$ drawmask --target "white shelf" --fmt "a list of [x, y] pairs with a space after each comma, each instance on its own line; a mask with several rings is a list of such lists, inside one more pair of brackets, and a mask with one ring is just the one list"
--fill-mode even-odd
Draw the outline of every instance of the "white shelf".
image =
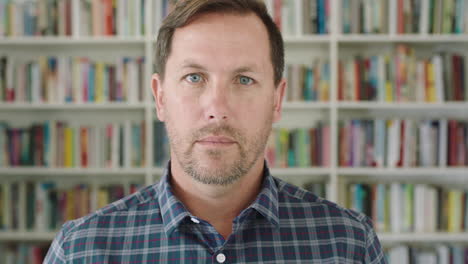
[[22, 37], [6, 37], [0, 38], [0, 45], [76, 45], [99, 44], [144, 44], [146, 41], [145, 37], [125, 37], [113, 36], [105, 37], [101, 36], [97, 37], [69, 37], [65, 36], [51, 37], [31, 37], [26, 36]]
[[56, 235], [58, 231], [56, 232], [35, 232], [31, 231], [17, 232], [11, 231], [13, 232], [8, 232], [0, 231], [0, 242], [3, 241], [7, 241], [12, 242], [10, 241], [21, 242], [25, 241], [36, 242], [51, 242], [54, 238]]
[[8, 175], [11, 176], [19, 176], [23, 175], [30, 176], [56, 176], [60, 177], [69, 176], [82, 176], [86, 175], [93, 176], [105, 176], [128, 175], [144, 175], [146, 172], [146, 168], [133, 168], [129, 169], [125, 168], [52, 168], [30, 167], [13, 167], [9, 168], [1, 167], [0, 170], [0, 177]]
[[284, 36], [283, 39], [286, 45], [287, 44], [305, 44], [324, 43], [328, 43], [332, 40], [331, 39], [330, 35], [306, 35], [302, 36]]
[[428, 34], [425, 35], [421, 34], [403, 34], [399, 35], [379, 34], [371, 34], [367, 35], [357, 34], [343, 34], [337, 36], [338, 42], [343, 43], [392, 43], [396, 42], [417, 43], [463, 43], [468, 42], [468, 35], [464, 35], [462, 34], [458, 35]]
[[283, 109], [286, 110], [303, 110], [322, 109], [328, 109], [331, 107], [329, 102], [314, 102], [302, 101], [304, 102], [298, 101], [294, 101], [296, 102], [290, 101], [288, 101], [283, 103]]
[[107, 103], [82, 103], [78, 104], [74, 103], [19, 103], [0, 103], [0, 110], [38, 110], [87, 110], [91, 111], [98, 110], [144, 110], [147, 104], [145, 103], [136, 103], [114, 102]]
[[432, 167], [428, 168], [338, 168], [337, 174], [344, 176], [356, 176], [371, 175], [379, 177], [384, 176], [416, 176], [420, 175], [431, 176], [445, 176], [449, 175], [456, 176], [465, 176], [468, 180], [468, 168], [464, 167]]
[[[313, 176], [328, 175], [330, 174], [330, 170], [329, 168], [317, 167], [312, 167], [308, 168], [270, 168], [270, 171], [272, 175], [277, 176], [284, 176], [288, 177], [295, 176]], [[164, 169], [162, 168], [152, 168], [152, 173], [159, 176], [163, 174]]]
[[451, 243], [464, 242], [464, 243], [468, 242], [468, 233], [449, 233], [442, 232], [438, 233], [402, 233], [398, 234], [386, 233], [382, 233], [378, 234], [379, 239], [382, 243], [386, 244], [395, 243], [416, 242], [423, 243]]
[[355, 102], [343, 101], [336, 104], [339, 109], [347, 109], [345, 110], [354, 109], [377, 109], [400, 110], [404, 109], [411, 110], [468, 110], [468, 102], [457, 102], [435, 103], [413, 102], [365, 102]]

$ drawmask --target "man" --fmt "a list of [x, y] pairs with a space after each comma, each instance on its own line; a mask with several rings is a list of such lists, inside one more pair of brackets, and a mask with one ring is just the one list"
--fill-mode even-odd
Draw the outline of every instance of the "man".
[[153, 76], [152, 87], [158, 118], [165, 123], [170, 140], [171, 160], [160, 182], [112, 204], [93, 214], [67, 223], [56, 237], [46, 259], [46, 263], [295, 263], [385, 263], [381, 247], [368, 217], [343, 208], [271, 176], [264, 160], [265, 145], [274, 121], [280, 120], [282, 100], [286, 85], [281, 77], [284, 64], [284, 54], [281, 36], [261, 2], [252, 0], [180, 0], [161, 28], [156, 46], [156, 72]]

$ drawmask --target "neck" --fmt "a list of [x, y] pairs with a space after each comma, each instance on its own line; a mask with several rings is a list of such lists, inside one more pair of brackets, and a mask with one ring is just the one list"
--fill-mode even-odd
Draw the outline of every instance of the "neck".
[[226, 239], [232, 232], [232, 221], [246, 208], [254, 201], [260, 191], [264, 165], [263, 159], [258, 159], [249, 172], [240, 179], [232, 184], [227, 186], [203, 184], [184, 172], [177, 161], [174, 158], [171, 164], [171, 183], [175, 194], [192, 214], [210, 223]]

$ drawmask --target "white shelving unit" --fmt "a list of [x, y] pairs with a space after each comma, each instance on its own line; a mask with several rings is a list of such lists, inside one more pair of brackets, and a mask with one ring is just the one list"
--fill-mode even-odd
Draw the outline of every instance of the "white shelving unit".
[[[339, 33], [339, 1], [331, 1], [330, 27], [331, 33], [323, 36], [284, 36], [286, 53], [286, 62], [309, 63], [316, 57], [328, 58], [331, 65], [330, 102], [284, 102], [283, 119], [277, 126], [290, 126], [309, 125], [318, 120], [326, 120], [330, 123], [331, 154], [329, 168], [306, 168], [272, 169], [273, 175], [298, 184], [305, 181], [329, 182], [329, 192], [326, 198], [340, 203], [344, 202], [342, 195], [343, 185], [351, 180], [360, 179], [364, 181], [385, 181], [410, 179], [422, 182], [468, 183], [468, 168], [398, 168], [394, 169], [380, 168], [339, 168], [337, 159], [338, 141], [338, 122], [343, 115], [350, 113], [359, 116], [372, 116], [379, 113], [403, 115], [409, 111], [414, 115], [429, 116], [433, 113], [446, 116], [468, 117], [468, 102], [428, 104], [424, 103], [339, 102], [337, 98], [338, 76], [338, 62], [343, 50], [361, 52], [370, 46], [392, 47], [396, 43], [406, 43], [410, 45], [444, 45], [448, 47], [452, 45], [465, 46], [468, 42], [468, 36], [464, 35], [343, 35]], [[146, 167], [135, 169], [89, 169], [33, 168], [0, 168], [0, 177], [43, 176], [62, 178], [81, 176], [106, 179], [116, 176], [140, 177], [145, 185], [153, 184], [163, 172], [162, 168], [153, 167], [153, 130], [152, 123], [155, 118], [155, 110], [150, 87], [155, 39], [153, 25], [159, 25], [158, 19], [163, 15], [151, 13], [153, 3], [161, 3], [161, 1], [149, 1], [150, 5], [146, 10], [147, 35], [140, 37], [80, 37], [76, 32], [70, 37], [26, 37], [0, 38], [0, 51], [26, 50], [34, 54], [46, 49], [48, 54], [56, 52], [69, 52], [73, 54], [88, 52], [125, 54], [129, 52], [144, 55], [147, 61], [145, 68], [146, 83], [143, 103], [129, 104], [116, 103], [100, 104], [54, 104], [0, 103], [0, 120], [13, 121], [19, 118], [26, 122], [30, 122], [36, 119], [36, 114], [46, 115], [50, 113], [70, 118], [96, 118], [89, 113], [102, 113], [113, 118], [133, 118], [138, 115], [146, 124]], [[384, 243], [413, 242], [468, 242], [468, 233], [452, 234], [445, 233], [423, 234], [406, 234], [381, 234], [380, 238]], [[0, 232], [0, 241], [50, 241], [54, 238], [55, 232]], [[79, 21], [77, 12], [74, 21]]]

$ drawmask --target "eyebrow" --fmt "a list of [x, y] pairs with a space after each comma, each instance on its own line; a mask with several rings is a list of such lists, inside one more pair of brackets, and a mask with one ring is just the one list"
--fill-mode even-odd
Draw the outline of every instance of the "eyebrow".
[[[203, 66], [190, 60], [183, 61], [182, 68], [191, 68], [200, 70], [205, 71], [207, 71], [206, 67]], [[251, 65], [247, 66], [243, 66], [238, 68], [234, 70], [234, 73], [238, 73], [253, 72], [251, 73], [257, 72], [259, 72], [254, 69], [256, 68], [255, 65]]]

